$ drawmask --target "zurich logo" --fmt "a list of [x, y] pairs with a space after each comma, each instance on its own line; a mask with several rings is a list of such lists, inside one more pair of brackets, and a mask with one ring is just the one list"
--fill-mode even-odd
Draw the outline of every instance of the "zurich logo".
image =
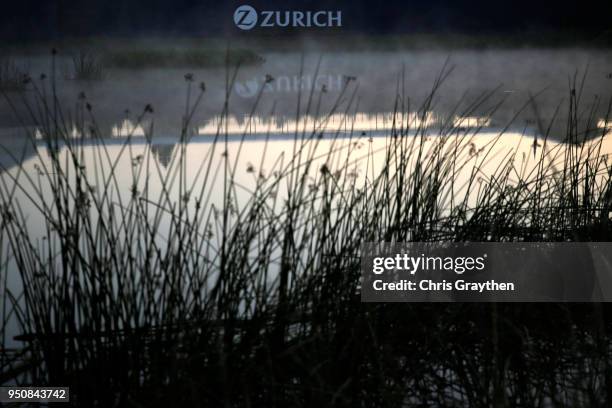
[[257, 11], [252, 7], [248, 5], [240, 5], [235, 11], [233, 17], [235, 25], [239, 28], [243, 30], [249, 30], [253, 28], [257, 23], [258, 18]]
[[245, 83], [236, 82], [234, 87], [237, 94], [241, 97], [245, 98], [249, 98], [255, 96], [260, 87], [257, 79], [253, 79], [243, 82]]

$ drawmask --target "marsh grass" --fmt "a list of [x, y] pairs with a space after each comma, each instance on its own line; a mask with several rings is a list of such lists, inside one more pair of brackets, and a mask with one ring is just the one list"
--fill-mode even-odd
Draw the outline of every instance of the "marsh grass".
[[[161, 406], [176, 405], [262, 407], [311, 406], [539, 406], [551, 402], [556, 406], [606, 406], [611, 396], [608, 309], [600, 305], [420, 305], [362, 304], [359, 297], [359, 245], [366, 241], [429, 241], [604, 240], [610, 238], [610, 167], [598, 147], [603, 139], [587, 141], [576, 127], [578, 110], [569, 111], [568, 148], [560, 151], [562, 167], [552, 166], [543, 156], [529, 174], [512, 153], [495, 161], [497, 169], [483, 176], [479, 170], [493, 160], [490, 153], [506, 129], [474, 155], [471, 138], [481, 130], [457, 128], [451, 118], [443, 122], [433, 143], [428, 130], [407, 119], [413, 108], [407, 96], [398, 91], [394, 127], [385, 137], [382, 170], [375, 172], [371, 161], [378, 157], [366, 138], [338, 131], [321, 138], [326, 117], [343, 112], [349, 121], [358, 99], [356, 82], [349, 78], [329, 113], [318, 112], [323, 93], [314, 90], [297, 98], [296, 125], [285, 156], [261, 158], [261, 163], [240, 168], [250, 135], [244, 131], [231, 153], [222, 120], [206, 155], [196, 162], [187, 160], [191, 118], [206, 98], [205, 87], [186, 75], [187, 98], [180, 141], [164, 171], [148, 150], [136, 155], [128, 134], [117, 155], [111, 155], [95, 120], [95, 110], [84, 96], [71, 117], [52, 95], [53, 83], [35, 81], [33, 90], [41, 97], [36, 119], [49, 157], [38, 156], [35, 174], [21, 164], [0, 174], [0, 186], [4, 341], [9, 317], [19, 323], [22, 358], [3, 357], [3, 370], [16, 383], [70, 385], [74, 406]], [[23, 196], [45, 220], [42, 240], [30, 235], [27, 215], [16, 196]], [[485, 106], [490, 115], [500, 106], [486, 93], [455, 108], [464, 117]], [[83, 139], [72, 139], [70, 122], [96, 140], [95, 165], [86, 165]], [[451, 70], [445, 66], [418, 111], [423, 117], [432, 109], [438, 89]], [[229, 95], [237, 72], [227, 60], [226, 100], [220, 117], [229, 115]], [[6, 286], [8, 270], [18, 271], [23, 291], [16, 294]], [[351, 176], [355, 157], [366, 162], [364, 180]], [[136, 119], [135, 127], [154, 118], [154, 107], [146, 106]], [[133, 162], [131, 174], [116, 174], [122, 156]], [[254, 176], [254, 187], [241, 185], [236, 174], [246, 171]], [[299, 126], [309, 113], [322, 118], [319, 127]], [[151, 194], [152, 175], [161, 180], [161, 193]], [[119, 186], [126, 176], [133, 181], [129, 192]], [[572, 92], [572, 110], [580, 92]], [[256, 96], [253, 112], [263, 95]], [[458, 173], [470, 175], [459, 182]], [[550, 137], [544, 130], [542, 144]]]
[[0, 60], [0, 90], [7, 92], [20, 92], [25, 91], [29, 76], [26, 69], [18, 64], [15, 60], [9, 57], [2, 57]]

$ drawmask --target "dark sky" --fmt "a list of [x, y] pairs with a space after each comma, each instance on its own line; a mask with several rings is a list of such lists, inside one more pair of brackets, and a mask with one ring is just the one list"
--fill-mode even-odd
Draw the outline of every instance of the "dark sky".
[[0, 34], [3, 39], [38, 39], [100, 35], [134, 36], [139, 35], [236, 35], [241, 32], [233, 25], [232, 14], [238, 5], [249, 4], [260, 10], [295, 10], [340, 9], [343, 13], [343, 32], [362, 33], [407, 33], [422, 32], [511, 33], [547, 31], [598, 34], [612, 30], [612, 1], [599, 3], [589, 0], [565, 3], [561, 1], [451, 0], [389, 0], [385, 1], [363, 0], [282, 0], [266, 1], [258, 0], [236, 1], [208, 0], [150, 0], [146, 1], [126, 0], [55, 0], [47, 1], [25, 0], [1, 0], [3, 4], [0, 16]]

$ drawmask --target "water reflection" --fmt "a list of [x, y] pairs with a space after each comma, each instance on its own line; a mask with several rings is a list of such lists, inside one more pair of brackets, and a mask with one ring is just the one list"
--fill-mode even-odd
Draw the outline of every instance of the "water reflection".
[[[360, 112], [351, 114], [343, 113], [336, 113], [329, 115], [305, 115], [297, 119], [285, 116], [254, 116], [250, 117], [237, 115], [215, 116], [194, 127], [189, 139], [194, 142], [210, 142], [215, 140], [215, 135], [228, 135], [230, 141], [242, 137], [256, 141], [265, 135], [278, 140], [292, 140], [296, 134], [308, 138], [341, 138], [371, 137], [384, 139], [394, 132], [401, 132], [407, 138], [413, 138], [421, 132], [434, 137], [446, 134], [452, 134], [451, 128], [463, 132], [484, 133], [504, 130], [506, 125], [496, 123], [490, 116], [463, 116], [455, 115], [448, 117], [434, 111], [421, 112], [395, 113], [376, 113]], [[92, 145], [96, 145], [99, 138], [108, 139], [108, 143], [130, 139], [141, 140], [151, 143], [151, 155], [164, 169], [170, 165], [175, 148], [179, 140], [180, 131], [176, 129], [169, 135], [153, 135], [152, 123], [136, 123], [126, 117], [111, 127], [110, 133], [104, 134], [87, 125], [72, 125], [67, 127], [62, 136], [72, 140], [83, 140]], [[14, 129], [0, 142], [3, 146], [0, 156], [0, 170], [4, 171], [33, 156], [34, 152], [28, 141], [28, 134], [33, 135], [38, 145], [46, 146], [46, 132], [43, 128], [25, 129]], [[530, 144], [532, 156], [536, 155], [536, 150], [542, 146], [542, 139], [535, 121], [523, 125], [511, 127], [506, 130], [520, 131], [520, 135], [531, 135], [535, 137]], [[585, 133], [595, 141], [612, 130], [612, 122], [603, 118], [596, 121], [596, 125]], [[602, 144], [607, 148], [611, 142], [605, 137]], [[548, 138], [548, 146], [553, 141], [558, 144], [553, 136]], [[472, 148], [473, 153], [479, 150]], [[61, 145], [64, 139], [59, 139]], [[502, 139], [507, 140], [507, 135]]]
[[453, 122], [453, 127], [460, 128], [474, 128], [487, 127], [491, 126], [492, 122], [491, 118], [487, 117], [466, 116], [462, 117], [456, 116]]
[[[389, 112], [385, 113], [371, 113], [362, 112], [353, 114], [339, 113], [318, 116], [304, 115], [297, 120], [287, 117], [263, 117], [257, 116], [251, 117], [231, 115], [226, 117], [214, 117], [196, 130], [199, 135], [214, 135], [218, 133], [239, 134], [256, 134], [260, 133], [283, 134], [292, 134], [296, 132], [332, 133], [339, 132], [376, 132], [389, 131], [393, 129], [420, 128], [432, 128], [443, 124], [443, 119], [433, 112], [422, 113], [412, 112], [406, 114]], [[482, 118], [482, 123], [486, 122], [486, 118]]]
[[[250, 117], [237, 115], [221, 116], [215, 116], [196, 128], [195, 133], [202, 136], [213, 136], [218, 134], [241, 135], [248, 135], [269, 134], [277, 136], [290, 136], [298, 132], [331, 134], [340, 132], [349, 133], [374, 135], [399, 129], [439, 129], [450, 123], [453, 128], [466, 130], [494, 128], [499, 125], [490, 117], [484, 116], [454, 116], [449, 119], [443, 115], [431, 111], [423, 113], [417, 112], [404, 113], [369, 113], [363, 112], [351, 114], [341, 113], [317, 116], [305, 115], [297, 120], [289, 117], [273, 116], [254, 116]], [[143, 125], [134, 123], [130, 119], [125, 119], [118, 124], [113, 126], [110, 134], [112, 138], [143, 137], [147, 135]], [[596, 128], [602, 130], [598, 133], [589, 134], [590, 138], [612, 130], [612, 122], [606, 119], [598, 119]], [[83, 133], [74, 126], [69, 134], [73, 138], [83, 137]], [[44, 140], [44, 134], [37, 128], [36, 133], [36, 139]], [[525, 121], [536, 133], [539, 129], [535, 128], [536, 122], [532, 121]]]
[[597, 122], [597, 126], [599, 129], [603, 129], [604, 132], [608, 132], [608, 131], [612, 130], [612, 120], [606, 119], [601, 119]]
[[[500, 163], [512, 163], [513, 170], [507, 177], [529, 181], [529, 174], [542, 165], [550, 171], [550, 175], [563, 170], [563, 163], [569, 150], [574, 148], [584, 160], [590, 160], [592, 151], [604, 158], [612, 154], [612, 135], [586, 142], [582, 147], [546, 140], [539, 140], [521, 133], [511, 132], [503, 133], [475, 130], [471, 132], [438, 137], [436, 132], [425, 132], [424, 137], [417, 136], [393, 139], [357, 135], [353, 138], [317, 138], [295, 143], [304, 143], [312, 153], [310, 177], [314, 180], [320, 177], [319, 171], [324, 165], [330, 172], [359, 185], [378, 176], [389, 159], [386, 155], [389, 143], [399, 143], [410, 151], [422, 150], [422, 157], [430, 157], [434, 154], [453, 154], [453, 160], [461, 166], [455, 175], [455, 187], [464, 183], [476, 168], [483, 182], [499, 171]], [[236, 180], [244, 189], [246, 194], [287, 166], [282, 160], [294, 150], [294, 141], [257, 139], [248, 142], [244, 149], [240, 140], [230, 140], [224, 153], [220, 147], [203, 140], [186, 145], [184, 161], [187, 166], [187, 182], [197, 186], [198, 171], [204, 161], [212, 159], [212, 168], [221, 168], [228, 164], [236, 169]], [[178, 144], [171, 141], [163, 143], [140, 143], [135, 140], [130, 146], [129, 152], [120, 144], [105, 144], [104, 148], [109, 160], [116, 163], [116, 174], [129, 175], [146, 164], [145, 158], [150, 156], [169, 172], [178, 165], [176, 160], [172, 160]], [[96, 156], [101, 148], [101, 144], [94, 143], [80, 146], [86, 172], [90, 174], [103, 174], [109, 171], [104, 162], [100, 162]], [[47, 147], [39, 146], [35, 157], [25, 160], [22, 169], [34, 175], [39, 164], [50, 167], [50, 156]], [[163, 188], [157, 183], [154, 168], [147, 168], [139, 182], [150, 182], [148, 189], [153, 192]], [[119, 181], [120, 192], [128, 198], [135, 180], [130, 177], [121, 177]], [[404, 164], [410, 168], [417, 165], [420, 155], [408, 154]], [[70, 166], [70, 160], [62, 160], [70, 153], [65, 145], [58, 150], [60, 162]], [[461, 191], [455, 190], [454, 194], [461, 198]], [[213, 190], [218, 186], [209, 185]], [[210, 159], [211, 152], [215, 157]]]
[[152, 155], [163, 168], [168, 168], [171, 162], [175, 144], [152, 144], [150, 149]]
[[[62, 129], [57, 133], [61, 133], [61, 137], [69, 139], [87, 139], [91, 138], [95, 136], [93, 131], [91, 127], [73, 125], [69, 125], [67, 129]], [[40, 128], [35, 128], [33, 133], [34, 139], [39, 141], [43, 141], [48, 139], [48, 134], [47, 130]], [[25, 134], [27, 132], [22, 132]]]
[[[383, 113], [372, 113], [362, 112], [350, 114], [344, 113], [338, 113], [317, 116], [311, 115], [304, 115], [297, 120], [289, 117], [275, 116], [254, 116], [250, 117], [237, 115], [215, 116], [196, 128], [196, 134], [203, 136], [213, 136], [219, 134], [240, 135], [255, 135], [268, 133], [277, 136], [289, 136], [297, 132], [302, 132], [328, 135], [338, 133], [378, 134], [400, 129], [438, 129], [448, 123], [448, 119], [443, 116], [432, 111], [422, 113], [418, 112], [400, 113], [389, 112]], [[111, 126], [110, 138], [145, 137], [147, 133], [143, 124], [136, 123], [129, 119], [123, 119], [120, 123]], [[490, 117], [465, 116], [454, 116], [451, 121], [453, 127], [464, 129], [475, 128], [485, 128], [493, 125]], [[89, 138], [95, 137], [93, 131], [88, 132], [73, 125], [67, 136], [72, 139]], [[37, 128], [34, 135], [37, 140], [45, 140], [45, 132]]]
[[145, 130], [141, 124], [136, 124], [132, 121], [128, 119], [125, 119], [118, 124], [112, 127], [111, 132], [111, 136], [117, 138], [132, 136], [145, 136]]
[[[339, 133], [348, 133], [364, 135], [380, 135], [394, 130], [439, 129], [447, 127], [450, 122], [451, 128], [465, 130], [487, 129], [501, 127], [508, 124], [500, 124], [496, 122], [489, 116], [461, 116], [455, 115], [449, 118], [439, 113], [429, 111], [423, 113], [419, 112], [399, 113], [390, 112], [382, 113], [373, 113], [361, 112], [352, 114], [342, 113], [316, 116], [312, 115], [303, 115], [297, 120], [293, 118], [284, 116], [244, 116], [237, 115], [215, 116], [195, 128], [195, 134], [200, 136], [231, 135], [254, 135], [269, 134], [275, 136], [291, 136], [297, 133], [329, 135]], [[112, 127], [111, 136], [115, 138], [128, 137], [142, 137], [146, 135], [145, 127], [126, 119]], [[605, 119], [599, 119], [596, 128], [601, 131], [588, 133], [587, 137], [600, 136], [612, 129], [612, 122]], [[525, 122], [535, 135], [539, 132], [534, 119]], [[79, 132], [74, 129], [72, 134], [76, 137], [81, 136]]]

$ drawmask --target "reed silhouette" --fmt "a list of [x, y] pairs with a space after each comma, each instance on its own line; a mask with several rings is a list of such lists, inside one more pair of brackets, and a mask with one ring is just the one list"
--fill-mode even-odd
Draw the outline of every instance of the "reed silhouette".
[[[39, 135], [27, 129], [32, 144], [43, 142], [49, 157], [36, 150], [37, 174], [29, 173], [15, 155], [16, 168], [0, 172], [0, 268], [3, 287], [1, 376], [3, 383], [70, 386], [73, 406], [239, 406], [243, 407], [332, 406], [394, 407], [407, 406], [608, 406], [612, 401], [609, 307], [601, 304], [363, 304], [359, 296], [359, 246], [364, 241], [601, 241], [610, 239], [610, 166], [602, 147], [606, 131], [591, 139], [592, 129], [577, 129], [580, 84], [571, 84], [566, 144], [553, 148], [544, 125], [534, 167], [523, 167], [519, 151], [500, 157], [491, 153], [509, 127], [483, 145], [475, 146], [474, 138], [481, 130], [480, 125], [466, 127], [450, 118], [440, 121], [436, 136], [422, 124], [434, 104], [439, 86], [451, 72], [443, 66], [429, 96], [412, 116], [408, 97], [398, 89], [393, 129], [386, 134], [381, 172], [367, 166], [365, 179], [354, 176], [354, 159], [366, 164], [376, 153], [366, 136], [340, 130], [323, 136], [325, 118], [343, 112], [349, 122], [356, 105], [358, 78], [347, 80], [331, 110], [317, 124], [301, 127], [301, 118], [315, 112], [326, 92], [313, 90], [298, 96], [295, 127], [286, 157], [261, 157], [261, 162], [239, 167], [248, 148], [248, 131], [240, 135], [230, 155], [222, 121], [210, 141], [209, 154], [195, 162], [186, 156], [192, 138], [191, 119], [206, 96], [206, 87], [186, 75], [187, 99], [179, 140], [162, 163], [155, 159], [161, 150], [151, 143], [143, 154], [133, 152], [130, 134], [122, 141], [118, 156], [110, 155], [106, 137], [96, 128], [95, 103], [83, 95], [71, 117], [54, 96], [54, 76], [32, 82], [40, 103], [32, 111]], [[32, 236], [18, 194], [23, 194], [44, 221], [42, 241]], [[227, 63], [226, 96], [220, 117], [229, 116], [230, 93], [238, 68]], [[490, 93], [456, 109], [465, 118], [489, 102]], [[149, 122], [156, 112], [149, 104], [136, 116], [134, 129]], [[9, 321], [15, 321], [21, 347], [9, 350]], [[95, 167], [85, 161], [85, 137], [94, 140]], [[7, 288], [7, 275], [18, 271], [22, 293]], [[239, 171], [254, 177], [255, 189], [245, 189], [238, 180]], [[125, 156], [132, 162], [131, 174], [117, 174], [118, 163]], [[150, 185], [153, 174], [161, 181], [159, 192]], [[120, 188], [125, 178], [132, 180], [130, 191]], [[152, 141], [153, 126], [142, 126]]]

